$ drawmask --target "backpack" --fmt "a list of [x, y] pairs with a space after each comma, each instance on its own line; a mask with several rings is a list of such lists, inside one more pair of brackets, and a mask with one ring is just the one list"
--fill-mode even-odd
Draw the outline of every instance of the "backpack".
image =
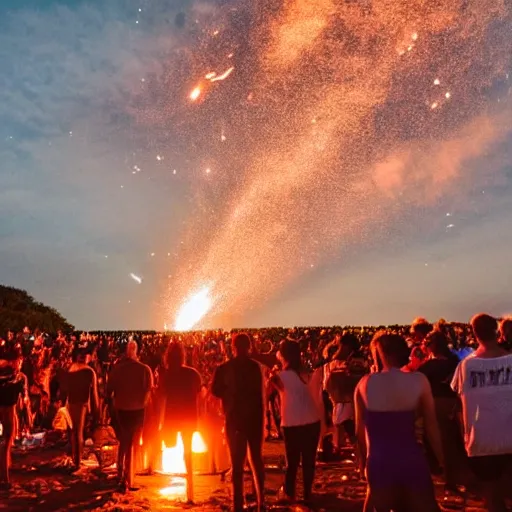
[[338, 369], [331, 372], [327, 380], [326, 389], [331, 399], [335, 403], [349, 403], [353, 401], [353, 398], [356, 387], [360, 380], [366, 372], [366, 368], [363, 360], [356, 357], [352, 357], [347, 360], [347, 364], [344, 368]]

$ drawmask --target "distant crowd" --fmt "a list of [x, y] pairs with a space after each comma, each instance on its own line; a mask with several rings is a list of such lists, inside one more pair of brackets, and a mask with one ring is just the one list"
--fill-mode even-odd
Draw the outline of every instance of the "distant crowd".
[[[80, 468], [84, 440], [98, 425], [111, 424], [119, 441], [118, 480], [124, 490], [134, 489], [133, 449], [142, 435], [150, 448], [149, 467], [156, 467], [162, 439], [171, 447], [180, 431], [185, 447], [185, 462], [188, 472], [187, 498], [193, 500], [192, 434], [201, 420], [211, 427], [208, 442], [214, 445], [223, 434], [230, 449], [235, 512], [244, 508], [242, 479], [246, 453], [249, 449], [259, 509], [264, 507], [264, 470], [261, 453], [261, 439], [284, 439], [288, 467], [280, 499], [285, 502], [296, 502], [295, 477], [302, 460], [304, 501], [311, 503], [316, 460], [337, 461], [348, 447], [356, 447], [362, 476], [368, 480], [367, 510], [436, 510], [431, 474], [442, 471], [448, 488], [456, 493], [469, 471], [481, 484], [490, 511], [506, 510], [497, 483], [508, 467], [508, 454], [512, 454], [512, 434], [505, 433], [512, 419], [512, 356], [512, 321], [478, 314], [470, 324], [455, 324], [441, 320], [434, 324], [417, 317], [411, 325], [314, 328], [274, 328], [227, 332], [220, 330], [183, 333], [134, 332], [46, 333], [26, 327], [21, 333], [8, 332], [0, 337], [0, 423], [2, 428], [0, 450], [0, 488], [9, 489], [10, 450], [14, 443], [35, 432], [60, 432], [69, 445], [75, 470]], [[490, 439], [490, 430], [501, 434]]]

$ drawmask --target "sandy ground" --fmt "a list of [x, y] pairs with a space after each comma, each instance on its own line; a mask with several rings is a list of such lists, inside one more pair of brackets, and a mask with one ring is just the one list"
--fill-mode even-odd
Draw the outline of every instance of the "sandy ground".
[[[185, 509], [195, 511], [230, 511], [231, 491], [229, 482], [222, 482], [219, 476], [195, 476], [195, 506], [185, 504], [183, 479], [161, 475], [136, 477], [136, 485], [141, 488], [135, 492], [120, 495], [116, 490], [114, 479], [115, 469], [100, 471], [92, 462], [73, 475], [69, 471], [69, 461], [63, 453], [54, 449], [35, 448], [22, 452], [17, 452], [14, 457], [13, 488], [9, 494], [0, 494], [0, 511], [55, 511], [78, 510], [131, 511], [169, 511]], [[359, 480], [352, 460], [333, 464], [319, 464], [315, 485], [317, 504], [316, 511], [361, 512], [366, 486]], [[307, 511], [305, 507], [280, 507], [276, 505], [278, 488], [282, 485], [284, 458], [282, 443], [277, 442], [265, 443], [265, 460], [267, 467], [266, 491], [268, 503], [274, 511]], [[437, 487], [440, 503], [445, 510], [464, 510], [468, 512], [481, 512], [485, 510], [481, 502], [469, 495], [464, 499], [450, 495], [445, 497], [443, 487], [439, 481]], [[247, 477], [246, 487], [248, 494], [252, 488]], [[166, 495], [162, 495], [162, 489], [166, 489]]]

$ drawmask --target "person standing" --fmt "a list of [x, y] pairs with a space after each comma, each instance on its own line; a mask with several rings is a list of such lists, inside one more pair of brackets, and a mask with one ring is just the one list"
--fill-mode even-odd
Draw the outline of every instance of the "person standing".
[[0, 422], [3, 431], [2, 434], [3, 438], [0, 442], [0, 490], [10, 490], [11, 486], [9, 472], [11, 464], [11, 450], [16, 433], [17, 420], [16, 417], [16, 405], [20, 397], [23, 399], [24, 405], [27, 409], [27, 416], [30, 422], [31, 417], [30, 408], [30, 402], [28, 396], [28, 388], [26, 376], [20, 372], [22, 357], [21, 347], [10, 343], [6, 343], [2, 340], [0, 343]]
[[264, 418], [265, 400], [264, 381], [262, 369], [258, 362], [250, 358], [251, 341], [248, 335], [244, 333], [237, 333], [233, 339], [234, 353], [235, 357], [221, 365], [215, 372], [212, 387], [212, 394], [222, 400], [225, 419], [225, 430], [231, 459], [234, 506], [234, 512], [242, 512], [244, 508], [243, 475], [247, 452], [249, 448], [249, 458], [254, 480], [258, 506], [258, 510], [262, 511], [264, 496], [264, 467], [262, 453], [264, 430]]
[[353, 402], [355, 388], [359, 380], [366, 372], [364, 360], [358, 353], [359, 343], [357, 337], [351, 333], [344, 333], [339, 340], [339, 348], [332, 361], [324, 365], [324, 389], [328, 392], [333, 405], [333, 422], [335, 429], [335, 445], [339, 453], [345, 447], [347, 437], [352, 445], [355, 441], [354, 407]]
[[99, 403], [97, 381], [97, 377], [94, 371], [88, 364], [88, 355], [86, 347], [78, 347], [75, 351], [72, 365], [64, 376], [63, 390], [67, 397], [67, 404], [72, 423], [71, 442], [73, 463], [76, 471], [80, 468], [84, 440], [83, 439], [86, 416], [89, 406], [93, 416], [94, 422], [97, 423], [99, 416]]
[[498, 321], [488, 314], [478, 314], [470, 321], [478, 346], [477, 350], [458, 364], [451, 385], [453, 390], [461, 397], [462, 405], [465, 445], [469, 460], [470, 467], [482, 485], [483, 492], [489, 512], [502, 512], [506, 510], [505, 500], [501, 492], [500, 481], [508, 469], [512, 452], [512, 355], [498, 343]]
[[[434, 330], [426, 336], [424, 343], [429, 359], [419, 367], [418, 371], [426, 376], [430, 384], [436, 410], [436, 415], [440, 431], [445, 463], [445, 474], [446, 488], [453, 491], [457, 491], [457, 480], [459, 470], [462, 466], [465, 456], [459, 422], [460, 401], [456, 393], [451, 389], [450, 384], [459, 361], [458, 357], [450, 351], [448, 338], [444, 333]], [[432, 450], [427, 450], [428, 454]]]
[[153, 385], [153, 376], [150, 367], [138, 361], [138, 347], [136, 341], [132, 340], [127, 343], [126, 354], [115, 365], [109, 374], [107, 386], [107, 400], [113, 398], [113, 415], [115, 422], [117, 436], [120, 443], [117, 466], [119, 482], [123, 489], [136, 490], [133, 486], [134, 475], [133, 466], [135, 444], [140, 438], [144, 425], [145, 409], [148, 404]]
[[287, 465], [284, 488], [287, 501], [294, 501], [296, 496], [296, 477], [302, 458], [304, 501], [309, 504], [312, 499], [312, 488], [314, 479], [316, 455], [321, 429], [321, 413], [315, 398], [315, 393], [311, 386], [311, 374], [305, 370], [302, 364], [300, 347], [298, 343], [288, 339], [284, 339], [279, 346], [278, 357], [284, 369], [271, 378], [271, 385], [277, 388], [281, 396], [282, 419], [282, 426], [285, 446]]
[[419, 512], [439, 512], [426, 456], [416, 438], [415, 421], [417, 413], [423, 418], [428, 439], [440, 466], [444, 465], [440, 436], [436, 418], [434, 401], [428, 380], [423, 374], [416, 372], [407, 372], [401, 369], [408, 353], [406, 341], [400, 336], [383, 331], [376, 334], [371, 343], [372, 356], [378, 371], [362, 378], [356, 389], [354, 399], [355, 404], [356, 432], [361, 459], [361, 469], [365, 471], [368, 484], [367, 496], [364, 511], [390, 512], [395, 509]]
[[171, 341], [168, 347], [164, 359], [165, 366], [159, 378], [158, 398], [163, 418], [162, 425], [163, 441], [168, 448], [176, 445], [178, 434], [181, 434], [184, 448], [184, 460], [187, 473], [187, 500], [193, 503], [193, 476], [192, 443], [193, 434], [198, 428], [198, 404], [201, 387], [201, 378], [198, 372], [193, 368], [185, 365], [185, 356], [182, 343]]

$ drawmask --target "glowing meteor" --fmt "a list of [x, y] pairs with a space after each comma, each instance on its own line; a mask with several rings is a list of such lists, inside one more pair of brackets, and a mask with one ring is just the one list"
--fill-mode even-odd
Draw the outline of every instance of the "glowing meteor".
[[212, 306], [212, 300], [210, 296], [210, 291], [208, 287], [204, 287], [198, 292], [190, 297], [183, 305], [178, 312], [175, 323], [175, 331], [187, 331], [192, 329], [210, 310]]
[[198, 86], [194, 88], [190, 94], [189, 97], [191, 101], [195, 101], [200, 97], [201, 93], [201, 88]]
[[142, 282], [142, 278], [137, 275], [133, 273], [130, 273], [130, 277], [139, 284], [143, 283]]

